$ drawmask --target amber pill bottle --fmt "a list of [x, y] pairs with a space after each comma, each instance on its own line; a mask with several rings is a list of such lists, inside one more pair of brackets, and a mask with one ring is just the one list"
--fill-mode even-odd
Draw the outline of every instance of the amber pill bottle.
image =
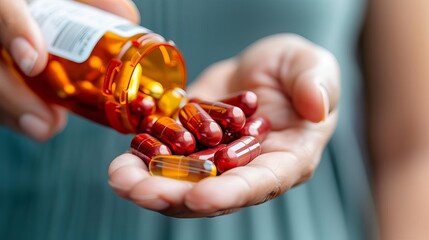
[[49, 54], [47, 67], [41, 74], [35, 77], [26, 77], [10, 59], [6, 52], [2, 50], [2, 57], [11, 63], [22, 77], [27, 85], [38, 95], [47, 102], [58, 104], [83, 117], [115, 129], [123, 133], [136, 133], [140, 118], [132, 118], [130, 112], [130, 104], [138, 95], [156, 88], [153, 98], [159, 98], [164, 91], [178, 87], [184, 89], [186, 84], [186, 73], [184, 59], [172, 41], [167, 41], [161, 36], [121, 18], [86, 5], [70, 1], [43, 1], [32, 2], [29, 7], [31, 13], [38, 23], [44, 35]]

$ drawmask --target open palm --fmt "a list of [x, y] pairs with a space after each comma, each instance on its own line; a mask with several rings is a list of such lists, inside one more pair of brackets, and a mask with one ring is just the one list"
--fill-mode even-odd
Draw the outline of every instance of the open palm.
[[321, 154], [335, 127], [337, 119], [337, 105], [339, 93], [339, 78], [338, 69], [335, 59], [326, 51], [297, 36], [284, 34], [273, 36], [263, 39], [251, 46], [238, 57], [215, 64], [207, 69], [187, 91], [191, 96], [207, 100], [217, 100], [239, 90], [251, 90], [258, 95], [259, 107], [255, 115], [268, 117], [272, 125], [272, 130], [262, 144], [262, 154], [245, 166], [232, 169], [217, 177], [205, 179], [197, 183], [193, 183], [149, 175], [145, 164], [138, 158], [130, 154], [124, 154], [116, 158], [109, 167], [110, 184], [115, 192], [143, 207], [174, 217], [200, 217], [221, 215], [233, 212], [243, 207], [259, 204], [280, 195], [292, 187], [310, 178], [319, 162]]

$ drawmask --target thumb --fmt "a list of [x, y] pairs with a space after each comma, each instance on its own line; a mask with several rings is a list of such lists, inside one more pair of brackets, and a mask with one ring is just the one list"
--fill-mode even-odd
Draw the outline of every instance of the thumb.
[[[324, 120], [328, 117], [328, 113], [337, 107], [340, 92], [339, 73], [338, 65], [333, 55], [326, 50], [313, 44], [301, 37], [289, 34], [279, 34], [262, 39], [251, 46], [240, 58], [240, 65], [239, 74], [245, 75], [243, 79], [253, 79], [249, 76], [258, 76], [257, 81], [248, 83], [248, 84], [257, 86], [261, 85], [262, 81], [268, 86], [281, 89], [286, 97], [291, 101], [296, 112], [304, 119], [314, 122], [319, 122]], [[277, 81], [270, 81], [268, 84], [264, 79], [274, 79]]]
[[4, 46], [11, 56], [14, 61], [19, 67], [23, 73], [29, 76], [33, 76], [39, 74], [45, 67], [47, 63], [47, 51], [43, 41], [42, 35], [37, 24], [28, 11], [27, 5], [24, 0], [16, 0], [12, 1], [8, 0], [0, 0], [0, 41], [2, 46]]
[[296, 111], [304, 118], [313, 122], [318, 122], [326, 120], [330, 112], [337, 107], [340, 89], [339, 82], [339, 68], [334, 56], [326, 50], [314, 45], [309, 42], [304, 42], [303, 46], [298, 48], [291, 54], [284, 58], [280, 65], [279, 76], [280, 82], [287, 96], [291, 98]]

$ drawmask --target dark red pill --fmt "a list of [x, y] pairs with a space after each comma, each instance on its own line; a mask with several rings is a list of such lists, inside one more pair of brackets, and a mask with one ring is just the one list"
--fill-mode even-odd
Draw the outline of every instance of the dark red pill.
[[267, 118], [263, 117], [255, 117], [257, 118], [252, 118], [247, 120], [245, 125], [241, 131], [239, 133], [240, 136], [252, 136], [258, 139], [259, 142], [262, 142], [270, 131], [271, 129], [271, 124], [269, 120]]
[[258, 107], [258, 102], [257, 95], [254, 93], [250, 91], [242, 91], [240, 92], [234, 93], [234, 94], [224, 99], [220, 100], [220, 102], [226, 103], [235, 106], [239, 107], [244, 113], [246, 117], [249, 117], [253, 115], [256, 111]]
[[156, 109], [156, 104], [153, 98], [153, 97], [150, 96], [139, 92], [136, 98], [130, 104], [130, 111], [131, 115], [142, 116], [146, 116], [150, 115], [154, 113]]
[[150, 130], [150, 134], [158, 139], [165, 144], [171, 149], [174, 154], [181, 155], [186, 155], [191, 153], [195, 150], [196, 144], [195, 139], [191, 133], [173, 119], [168, 117], [161, 117], [156, 120]]
[[206, 149], [198, 152], [195, 152], [188, 156], [189, 157], [198, 159], [207, 160], [213, 161], [214, 156], [217, 151], [226, 146], [226, 144], [220, 144], [215, 147]]
[[234, 132], [234, 133], [232, 132], [224, 131], [223, 136], [221, 142], [221, 143], [226, 144], [230, 143], [235, 140], [236, 140], [240, 137], [239, 132]]
[[130, 120], [133, 125], [138, 125], [139, 121], [140, 121], [145, 117], [150, 115], [154, 113], [156, 109], [156, 105], [154, 99], [150, 96], [146, 95], [142, 93], [137, 94], [137, 98], [132, 101], [129, 105], [129, 112]]
[[154, 156], [161, 155], [171, 155], [171, 152], [169, 148], [158, 140], [152, 136], [148, 134], [137, 134], [133, 139], [131, 143], [131, 153], [139, 157], [148, 165], [150, 161]]
[[246, 136], [240, 138], [229, 144], [225, 147], [217, 151], [214, 156], [214, 162], [219, 172], [224, 172], [230, 169], [241, 166], [245, 165], [258, 156], [261, 152], [261, 147], [259, 141], [254, 137], [250, 136]]
[[222, 129], [198, 104], [194, 103], [187, 103], [179, 112], [179, 119], [183, 126], [191, 132], [198, 140], [202, 145], [207, 146], [214, 146], [219, 144], [222, 139]]
[[214, 102], [202, 101], [197, 99], [193, 99], [192, 101], [198, 103], [217, 123], [225, 130], [232, 132], [237, 132], [241, 130], [245, 124], [246, 118], [243, 111], [239, 108], [232, 105], [220, 102]]
[[159, 118], [161, 116], [154, 114], [152, 115], [146, 116], [146, 117], [142, 119], [142, 120], [138, 126], [137, 132], [140, 133], [146, 133], [151, 134], [151, 131], [154, 124]]

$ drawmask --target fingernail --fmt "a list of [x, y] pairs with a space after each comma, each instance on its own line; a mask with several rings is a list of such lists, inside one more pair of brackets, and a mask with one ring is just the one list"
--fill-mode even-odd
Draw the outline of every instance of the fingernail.
[[167, 208], [171, 205], [170, 204], [162, 199], [155, 195], [145, 195], [141, 196], [131, 196], [132, 200], [133, 200], [140, 205], [141, 205], [145, 208], [157, 211], [166, 209]]
[[34, 67], [38, 58], [38, 54], [37, 52], [28, 41], [21, 37], [19, 37], [12, 40], [10, 48], [11, 54], [15, 62], [17, 63], [21, 70], [23, 72], [27, 75], [29, 75]]
[[321, 85], [319, 85], [319, 91], [320, 91], [323, 104], [323, 109], [324, 107], [322, 114], [323, 114], [321, 120], [324, 121], [325, 121], [329, 113], [330, 106], [329, 103], [329, 99], [327, 91], [325, 87]]
[[126, 189], [123, 187], [119, 185], [114, 183], [109, 180], [108, 183], [112, 189], [122, 191], [126, 191], [129, 189]]
[[48, 133], [49, 133], [50, 129], [48, 123], [36, 116], [31, 114], [23, 114], [19, 119], [19, 125], [22, 131], [26, 134], [35, 139], [40, 140], [45, 140]]
[[189, 201], [185, 201], [187, 202], [185, 203], [188, 208], [192, 210], [201, 211], [205, 211], [212, 210], [213, 207], [207, 204], [196, 204], [191, 201], [187, 200]]

